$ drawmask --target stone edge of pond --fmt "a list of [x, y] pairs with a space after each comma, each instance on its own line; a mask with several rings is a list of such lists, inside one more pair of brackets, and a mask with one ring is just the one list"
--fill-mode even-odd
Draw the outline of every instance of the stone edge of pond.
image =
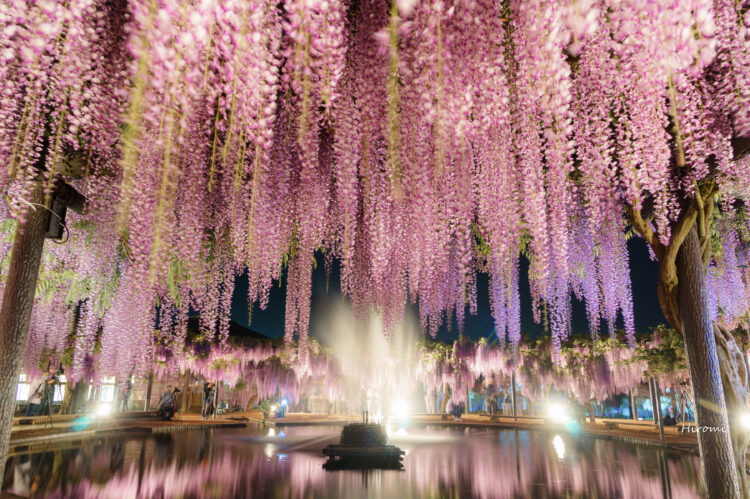
[[30, 452], [37, 452], [42, 450], [50, 444], [60, 442], [80, 441], [95, 438], [101, 438], [125, 434], [161, 434], [179, 431], [225, 428], [235, 428], [247, 426], [247, 421], [235, 421], [229, 422], [205, 423], [182, 423], [154, 426], [132, 426], [75, 431], [39, 435], [14, 439], [10, 440], [9, 452], [13, 453]]
[[175, 431], [200, 430], [204, 429], [233, 428], [243, 427], [247, 426], [247, 422], [233, 422], [231, 423], [193, 423], [179, 424], [164, 426], [157, 426], [151, 427], [151, 433], [157, 434], [162, 433], [169, 433]]
[[[180, 431], [244, 427], [251, 423], [261, 424], [265, 426], [306, 426], [335, 425], [339, 421], [334, 422], [330, 421], [322, 422], [308, 421], [290, 422], [259, 419], [251, 417], [246, 417], [241, 420], [235, 419], [231, 421], [211, 423], [205, 422], [181, 422], [152, 426], [129, 426], [117, 428], [109, 428], [57, 433], [26, 437], [11, 440], [9, 451], [14, 454], [26, 452], [39, 452], [56, 442], [66, 442], [108, 437], [125, 433], [134, 434], [164, 434]], [[689, 453], [696, 453], [698, 447], [690, 444], [669, 442], [631, 436], [584, 432], [580, 436], [590, 438], [598, 438], [626, 444], [671, 450]], [[479, 423], [463, 424], [445, 421], [421, 424], [427, 426], [432, 426], [497, 429], [518, 429], [524, 431], [550, 431], [546, 428], [520, 424], [522, 425], [487, 425]]]

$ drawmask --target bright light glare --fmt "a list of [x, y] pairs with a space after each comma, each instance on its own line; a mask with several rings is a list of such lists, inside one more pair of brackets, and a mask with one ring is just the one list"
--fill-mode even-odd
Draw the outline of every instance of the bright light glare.
[[281, 402], [282, 407], [283, 406], [287, 406], [288, 405], [288, 401], [285, 399], [284, 398]]
[[269, 428], [268, 436], [273, 437], [275, 436], [275, 429], [273, 428]]
[[403, 401], [399, 401], [393, 405], [391, 411], [391, 415], [398, 420], [401, 421], [408, 419], [409, 413], [408, 405]]
[[108, 415], [111, 411], [111, 406], [108, 404], [102, 404], [97, 407], [96, 414], [99, 416], [104, 416]]
[[565, 451], [565, 445], [563, 439], [559, 435], [555, 435], [552, 441], [553, 447], [557, 455], [560, 460], [564, 459]]
[[741, 415], [740, 419], [743, 426], [750, 429], [750, 413], [745, 412]]
[[278, 408], [276, 404], [270, 406], [270, 410], [273, 412], [275, 412], [277, 409]]
[[554, 422], [563, 423], [569, 421], [570, 418], [568, 414], [567, 408], [563, 405], [559, 403], [552, 403], [547, 406], [547, 417]]

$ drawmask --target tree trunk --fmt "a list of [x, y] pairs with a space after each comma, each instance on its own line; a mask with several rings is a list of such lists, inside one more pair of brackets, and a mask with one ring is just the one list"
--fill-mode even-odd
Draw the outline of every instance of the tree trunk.
[[750, 497], [750, 488], [746, 471], [746, 455], [750, 431], [741, 421], [741, 417], [748, 409], [748, 403], [750, 399], [750, 380], [748, 374], [748, 367], [744, 355], [736, 343], [731, 333], [718, 324], [714, 324], [714, 330], [726, 404], [729, 417], [729, 427], [742, 497]]
[[445, 384], [443, 388], [443, 395], [441, 403], [440, 412], [440, 413], [445, 415], [448, 402], [450, 395], [449, 396], [450, 389], [449, 385]]
[[88, 384], [80, 380], [76, 386], [77, 393], [73, 410], [74, 413], [80, 413], [85, 412], [85, 410], [89, 388], [89, 384]]
[[681, 392], [680, 394], [680, 398], [681, 422], [683, 427], [685, 426], [687, 414], [687, 406], [685, 394]]
[[215, 385], [214, 393], [213, 408], [213, 419], [216, 419], [217, 415], [217, 411], [219, 395], [219, 388], [222, 382], [218, 381], [217, 381]]
[[[0, 311], [0, 472], [4, 472], [15, 406], [15, 395], [28, 335], [30, 320], [49, 215], [45, 209], [37, 206], [29, 210], [25, 223], [16, 228], [15, 237], [11, 253], [11, 258]], [[37, 183], [31, 195], [31, 202], [40, 205], [44, 202], [42, 183]]]
[[660, 436], [660, 440], [663, 441], [664, 439], [664, 434], [663, 415], [661, 409], [661, 402], [660, 397], [659, 388], [653, 376], [649, 377], [653, 388], [654, 396], [656, 403], [654, 410], [654, 416], [658, 421], [659, 430]]
[[144, 412], [148, 412], [150, 408], [150, 404], [152, 392], [153, 380], [153, 374], [151, 371], [148, 376], [147, 387], [145, 398], [144, 408]]
[[636, 421], [638, 420], [637, 410], [636, 399], [636, 394], [634, 394], [631, 389], [630, 394], [630, 402], [631, 418]]
[[183, 397], [181, 411], [184, 415], [190, 406], [190, 388], [191, 374], [189, 370], [187, 370], [184, 378]]
[[681, 328], [684, 335], [687, 361], [695, 399], [696, 426], [704, 480], [708, 498], [740, 498], [740, 484], [729, 429], [729, 424], [712, 320], [709, 314], [702, 259], [697, 227], [693, 226], [678, 251], [676, 262], [678, 278], [678, 298]]
[[652, 418], [654, 425], [658, 425], [658, 421], [656, 409], [657, 409], [653, 383], [651, 377], [649, 377], [648, 382], [649, 390], [649, 394], [651, 402], [652, 408]]

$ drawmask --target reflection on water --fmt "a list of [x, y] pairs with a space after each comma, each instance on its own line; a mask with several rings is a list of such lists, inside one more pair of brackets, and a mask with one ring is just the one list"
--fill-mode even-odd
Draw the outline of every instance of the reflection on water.
[[480, 498], [529, 497], [656, 497], [679, 498], [700, 497], [703, 488], [698, 479], [699, 462], [697, 457], [561, 434], [522, 431], [419, 429], [391, 431], [390, 442], [405, 450], [404, 471], [384, 470], [327, 472], [323, 468], [322, 448], [338, 440], [340, 428], [322, 427], [294, 427], [273, 431], [256, 427], [236, 430], [210, 430], [114, 440], [87, 441], [80, 447], [12, 457], [6, 470], [2, 490], [40, 497], [110, 497], [121, 499], [140, 497], [390, 497], [476, 497]]

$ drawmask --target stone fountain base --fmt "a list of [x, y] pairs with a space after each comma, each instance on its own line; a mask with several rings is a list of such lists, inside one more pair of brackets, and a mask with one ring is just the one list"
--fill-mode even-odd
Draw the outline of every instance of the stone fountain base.
[[323, 468], [328, 470], [343, 469], [368, 469], [372, 468], [385, 469], [403, 469], [401, 461], [405, 452], [396, 446], [387, 444], [387, 436], [383, 425], [364, 423], [348, 424], [343, 428], [339, 444], [332, 444], [323, 449], [323, 454], [329, 457]]

